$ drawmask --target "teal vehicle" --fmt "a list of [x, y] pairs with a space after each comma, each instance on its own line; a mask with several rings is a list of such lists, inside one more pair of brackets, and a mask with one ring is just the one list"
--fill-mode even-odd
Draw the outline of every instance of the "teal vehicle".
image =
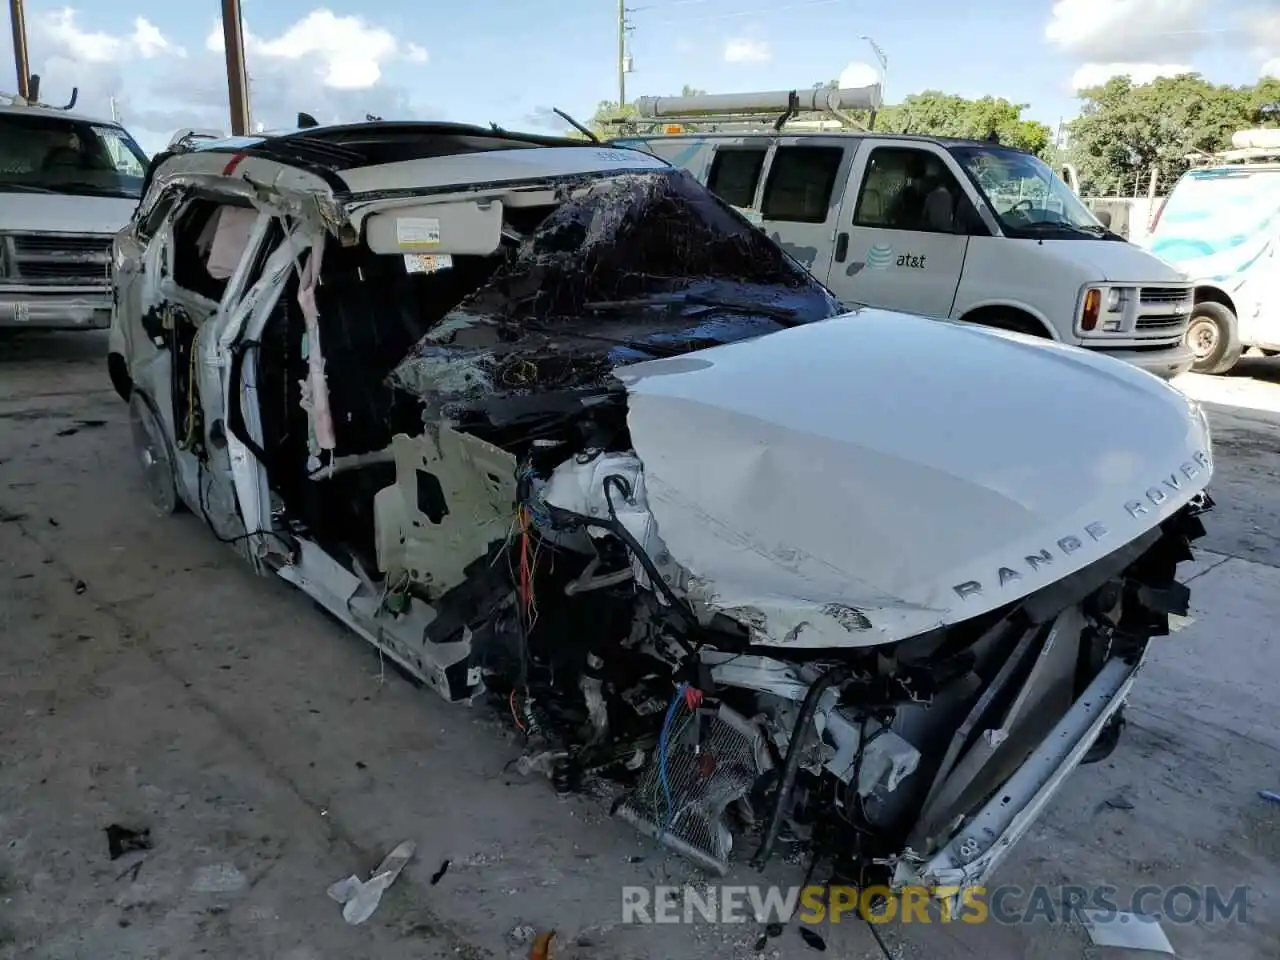
[[1234, 367], [1245, 350], [1256, 349], [1268, 355], [1280, 353], [1280, 261], [1276, 258], [1280, 237], [1280, 129], [1238, 132], [1233, 138], [1233, 149], [1215, 157], [1213, 164], [1189, 170], [1176, 183], [1144, 242], [1146, 248], [1191, 277], [1195, 286], [1195, 301], [1186, 340], [1195, 358], [1193, 371], [1221, 375]]

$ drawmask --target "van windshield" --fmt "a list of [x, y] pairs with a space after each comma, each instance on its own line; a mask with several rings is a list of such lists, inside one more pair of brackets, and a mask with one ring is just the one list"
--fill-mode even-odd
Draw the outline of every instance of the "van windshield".
[[1025, 238], [1110, 239], [1114, 237], [1093, 215], [1076, 194], [1043, 161], [1032, 155], [998, 147], [964, 146], [950, 149], [973, 182], [983, 194], [1007, 236]]
[[140, 197], [148, 159], [127, 132], [118, 126], [35, 113], [0, 112], [0, 192], [56, 194], [115, 197], [135, 199]]

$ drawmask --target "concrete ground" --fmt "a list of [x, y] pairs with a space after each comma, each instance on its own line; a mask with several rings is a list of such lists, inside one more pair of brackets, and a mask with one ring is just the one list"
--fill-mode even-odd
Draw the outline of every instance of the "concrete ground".
[[[0, 958], [188, 958], [501, 958], [529, 956], [528, 930], [557, 930], [558, 958], [800, 958], [816, 951], [791, 927], [756, 954], [755, 926], [627, 926], [620, 923], [620, 886], [680, 882], [692, 875], [680, 862], [664, 859], [590, 796], [558, 801], [544, 780], [503, 772], [520, 751], [502, 719], [486, 709], [450, 706], [380, 667], [377, 656], [282, 582], [256, 577], [191, 516], [159, 520], [147, 512], [131, 455], [126, 409], [106, 383], [101, 336], [69, 335], [0, 340]], [[1195, 622], [1160, 642], [1131, 700], [1127, 735], [1110, 761], [1081, 770], [995, 878], [1000, 885], [1110, 884], [1125, 896], [1141, 885], [1249, 886], [1247, 921], [1163, 925], [1180, 957], [1242, 959], [1280, 956], [1280, 806], [1258, 798], [1259, 789], [1280, 790], [1280, 742], [1273, 691], [1280, 668], [1272, 633], [1280, 577], [1280, 361], [1249, 360], [1229, 379], [1184, 378], [1183, 388], [1212, 402], [1219, 505], [1192, 581]], [[1027, 958], [1053, 960], [1122, 955], [1093, 947], [1079, 923], [1044, 920], [1018, 925], [885, 925], [882, 949], [864, 923], [847, 920], [822, 931], [829, 951], [848, 958]], [[416, 841], [419, 853], [367, 924], [348, 927], [324, 891], [338, 878], [367, 871], [404, 838]], [[110, 861], [104, 829], [110, 824], [149, 829], [153, 849]], [[791, 869], [780, 863], [767, 879], [795, 883]], [[1095, 411], [1109, 423], [1123, 412]], [[755, 882], [746, 870], [729, 881]]]

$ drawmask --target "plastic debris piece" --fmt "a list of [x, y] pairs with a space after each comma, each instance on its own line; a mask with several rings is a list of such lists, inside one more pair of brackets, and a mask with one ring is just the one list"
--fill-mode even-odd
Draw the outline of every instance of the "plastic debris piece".
[[354, 875], [336, 882], [329, 887], [327, 893], [330, 898], [343, 905], [343, 918], [349, 925], [357, 925], [366, 921], [376, 910], [385, 891], [393, 884], [416, 851], [416, 844], [412, 841], [404, 841], [392, 850], [373, 873], [368, 881], [362, 881]]
[[820, 952], [824, 952], [828, 949], [823, 937], [815, 931], [807, 927], [799, 927], [800, 936], [810, 948]]
[[1154, 918], [1134, 913], [1091, 910], [1082, 910], [1082, 914], [1086, 928], [1094, 944], [1101, 947], [1112, 947], [1174, 955], [1174, 950], [1158, 921]]
[[550, 931], [538, 935], [534, 941], [528, 960], [548, 960], [551, 956], [551, 945], [552, 941], [555, 936], [555, 931]]
[[451, 859], [445, 859], [439, 868], [432, 876], [430, 880], [431, 884], [434, 885], [438, 884], [445, 875], [451, 864]]
[[1259, 790], [1259, 795], [1262, 799], [1271, 800], [1269, 801], [1280, 803], [1280, 793], [1268, 790]]
[[133, 830], [117, 824], [111, 824], [105, 830], [108, 842], [110, 859], [115, 860], [129, 852], [151, 850], [152, 846], [149, 829]]
[[247, 885], [247, 878], [231, 863], [220, 863], [201, 867], [196, 871], [191, 886], [192, 891], [202, 893], [230, 893], [241, 889]]

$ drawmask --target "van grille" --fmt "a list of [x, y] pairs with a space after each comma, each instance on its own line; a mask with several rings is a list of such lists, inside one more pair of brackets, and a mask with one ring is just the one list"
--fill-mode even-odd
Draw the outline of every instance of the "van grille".
[[1139, 308], [1134, 319], [1134, 331], [1148, 334], [1165, 336], [1181, 334], [1186, 328], [1194, 301], [1192, 289], [1188, 286], [1141, 287], [1139, 299]]
[[9, 266], [7, 279], [12, 282], [53, 285], [71, 285], [103, 287], [109, 284], [111, 277], [110, 263], [113, 237], [106, 235], [48, 233], [20, 233], [0, 236], [0, 253]]

